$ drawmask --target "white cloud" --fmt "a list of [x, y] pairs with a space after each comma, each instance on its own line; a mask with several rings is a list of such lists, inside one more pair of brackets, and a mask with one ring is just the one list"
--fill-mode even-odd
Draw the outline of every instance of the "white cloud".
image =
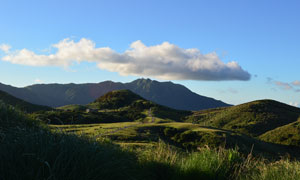
[[289, 105], [297, 107], [299, 107], [300, 104], [297, 102], [290, 102]]
[[118, 53], [108, 47], [96, 48], [94, 41], [83, 38], [77, 42], [69, 39], [65, 39], [51, 46], [57, 49], [56, 53], [48, 55], [37, 54], [30, 50], [24, 49], [13, 52], [7, 52], [7, 55], [2, 58], [2, 60], [17, 64], [20, 64], [32, 66], [59, 66], [68, 67], [75, 63], [79, 63], [83, 61], [91, 62], [95, 62], [100, 69], [121, 73], [121, 75], [132, 75], [153, 77], [161, 79], [174, 80], [249, 80], [251, 75], [247, 71], [243, 70], [237, 62], [233, 61], [226, 63], [222, 62], [215, 52], [203, 54], [197, 49], [184, 49], [168, 42], [153, 46], [147, 46], [140, 41], [136, 41], [131, 44], [130, 48], [123, 53]]
[[0, 50], [1, 50], [6, 53], [9, 53], [9, 51], [11, 48], [12, 47], [6, 44], [1, 44], [0, 46]]

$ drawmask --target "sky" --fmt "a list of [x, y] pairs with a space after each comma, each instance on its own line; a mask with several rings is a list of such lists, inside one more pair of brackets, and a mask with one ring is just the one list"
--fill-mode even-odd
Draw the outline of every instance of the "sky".
[[94, 0], [46, 0], [42, 1], [34, 0], [12, 0], [0, 2], [0, 82], [18, 87], [22, 87], [34, 84], [47, 83], [96, 83], [108, 80], [120, 82], [129, 82], [139, 78], [148, 78], [160, 81], [170, 81], [181, 84], [201, 95], [208, 96], [232, 104], [238, 104], [261, 99], [272, 99], [296, 106], [300, 106], [300, 20], [300, 1], [294, 0], [209, 0], [151, 0], [147, 1], [135, 0], [112, 0], [108, 1]]

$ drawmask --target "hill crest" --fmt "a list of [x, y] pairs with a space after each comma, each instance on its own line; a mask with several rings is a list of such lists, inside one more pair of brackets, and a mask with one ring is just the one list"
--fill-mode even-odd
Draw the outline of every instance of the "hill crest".
[[125, 89], [126, 90], [116, 90], [109, 92], [95, 100], [95, 103], [98, 103], [101, 109], [106, 109], [104, 108], [112, 109], [116, 109], [127, 106], [131, 105], [133, 103], [138, 100], [145, 100], [145, 99], [129, 90]]
[[209, 126], [240, 132], [249, 135], [256, 137], [276, 128], [286, 125], [293, 122], [297, 121], [300, 115], [300, 109], [277, 101], [271, 100], [259, 100], [235, 106], [224, 108], [206, 110], [195, 112], [194, 115], [189, 118], [189, 120]]

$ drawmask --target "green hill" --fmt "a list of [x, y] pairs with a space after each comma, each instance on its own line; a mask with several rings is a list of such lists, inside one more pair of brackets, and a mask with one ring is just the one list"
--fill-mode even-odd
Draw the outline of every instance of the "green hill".
[[185, 117], [186, 116], [191, 114], [191, 112], [189, 111], [177, 110], [160, 105], [147, 100], [129, 90], [117, 90], [108, 93], [102, 96], [96, 100], [93, 104], [93, 105], [97, 104], [100, 110], [101, 109], [121, 109], [121, 111], [127, 111], [128, 113], [135, 114], [148, 114], [150, 109], [154, 117], [176, 121], [182, 121]]
[[29, 103], [23, 100], [17, 98], [5, 92], [1, 91], [0, 92], [0, 101], [4, 102], [5, 104], [10, 105], [14, 107], [23, 111], [30, 112], [28, 113], [32, 112], [44, 110], [51, 110], [51, 108], [46, 106], [42, 106]]
[[118, 109], [123, 107], [128, 106], [132, 104], [136, 101], [140, 100], [143, 101], [147, 101], [135, 93], [134, 93], [129, 90], [116, 90], [107, 93], [99, 98], [94, 102], [98, 104], [99, 109]]
[[[295, 154], [293, 148], [289, 148], [289, 143], [284, 144], [271, 140], [266, 142], [262, 139], [256, 138], [260, 135], [264, 133], [298, 120], [300, 113], [299, 109], [282, 103], [270, 100], [266, 100], [256, 101], [232, 107], [205, 110], [196, 112], [182, 111], [176, 110], [156, 104], [143, 98], [128, 90], [119, 90], [110, 92], [100, 97], [93, 103], [85, 107], [95, 107], [98, 110], [91, 113], [81, 113], [77, 111], [71, 112], [60, 112], [64, 114], [69, 114], [72, 118], [82, 114], [84, 115], [83, 121], [79, 124], [87, 123], [87, 119], [104, 118], [97, 121], [90, 121], [89, 123], [114, 123], [104, 125], [102, 129], [102, 124], [92, 125], [79, 130], [81, 132], [86, 132], [90, 133], [94, 136], [101, 132], [108, 126], [108, 132], [121, 131], [118, 133], [114, 133], [107, 136], [116, 142], [125, 143], [135, 143], [133, 144], [157, 142], [160, 138], [178, 147], [184, 148], [193, 149], [207, 145], [213, 147], [223, 146], [227, 148], [239, 147], [240, 151], [248, 153], [252, 150], [253, 153], [258, 154], [265, 153], [272, 156], [284, 155], [286, 153]], [[143, 121], [148, 119], [150, 109], [152, 114], [160, 123], [141, 124], [135, 121]], [[67, 119], [65, 115], [59, 115], [55, 119]], [[133, 127], [129, 129], [120, 130], [124, 123], [124, 126]], [[73, 127], [69, 129], [73, 132], [77, 130]], [[183, 120], [193, 122], [184, 124]], [[110, 121], [104, 120], [109, 118]], [[51, 117], [46, 118], [51, 120]]]
[[[31, 114], [33, 118], [37, 118], [47, 123], [54, 124], [79, 124], [102, 123], [126, 122], [139, 121], [149, 121], [149, 117], [161, 118], [159, 119], [166, 121], [183, 121], [185, 117], [192, 113], [189, 111], [177, 110], [162, 106], [147, 100], [134, 93], [129, 90], [115, 90], [117, 91], [112, 91], [100, 97], [92, 103], [87, 105], [69, 105], [60, 107], [55, 111]], [[86, 111], [88, 108], [90, 111]]]
[[255, 137], [256, 137], [276, 128], [286, 125], [293, 122], [297, 121], [300, 115], [300, 109], [292, 106], [275, 101], [271, 100], [261, 100], [225, 108], [213, 109], [195, 112], [193, 115], [188, 118], [187, 120], [195, 123], [199, 123], [202, 125], [231, 130]]
[[[274, 179], [300, 179], [300, 162], [286, 158], [278, 161], [253, 157], [251, 153], [246, 157], [235, 149], [213, 148], [202, 146], [191, 152], [160, 141], [156, 142], [152, 141], [153, 136], [161, 135], [164, 139], [181, 143], [187, 145], [197, 143], [195, 136], [202, 140], [215, 141], [206, 135], [216, 132], [215, 135], [222, 136], [228, 134], [227, 139], [231, 137], [235, 141], [235, 135], [230, 132], [217, 129], [205, 128], [189, 123], [182, 123], [142, 124], [135, 122], [138, 126], [120, 129], [125, 123], [98, 124], [92, 125], [74, 125], [54, 126], [50, 129], [10, 106], [7, 106], [0, 102], [0, 169], [1, 179], [20, 179], [24, 180], [41, 179], [99, 179], [103, 180], [118, 179], [142, 179], [149, 180], [172, 179], [178, 180], [185, 179], [206, 179], [211, 180], [220, 179], [255, 179], [259, 180]], [[126, 146], [127, 142], [122, 143], [99, 136], [87, 137], [85, 133], [108, 131], [112, 133], [112, 139], [116, 135], [111, 131], [117, 129], [121, 139], [126, 132], [128, 136], [133, 132], [139, 138], [144, 137], [149, 141], [137, 143], [135, 145], [148, 144], [142, 147]], [[276, 145], [269, 144], [272, 146], [261, 146], [263, 151], [279, 153]], [[69, 128], [70, 134], [66, 133], [63, 128]], [[74, 129], [81, 129], [78, 133], [74, 133]], [[128, 137], [132, 139], [137, 137]]]
[[78, 111], [83, 111], [87, 109], [87, 107], [83, 105], [78, 105], [74, 104], [76, 105], [66, 105], [61, 107], [55, 108], [61, 110]]
[[294, 122], [267, 132], [259, 137], [261, 140], [278, 144], [287, 145], [300, 146], [300, 119], [299, 117], [298, 121]]

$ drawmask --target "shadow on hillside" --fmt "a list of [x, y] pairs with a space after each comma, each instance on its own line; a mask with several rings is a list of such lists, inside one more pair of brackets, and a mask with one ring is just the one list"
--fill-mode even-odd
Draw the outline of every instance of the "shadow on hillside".
[[136, 154], [132, 152], [126, 151], [118, 146], [107, 142], [98, 142], [92, 139], [85, 137], [78, 137], [74, 135], [69, 135], [56, 133], [52, 133], [47, 130], [26, 128], [19, 130], [20, 127], [11, 127], [2, 130], [5, 132], [5, 138], [1, 138], [0, 157], [0, 174], [2, 179], [20, 179], [24, 180], [41, 179], [114, 179], [172, 179], [172, 173], [175, 172], [175, 167], [155, 162], [139, 162]]
[[238, 148], [241, 153], [247, 154], [251, 153], [256, 156], [260, 156], [264, 158], [271, 159], [280, 159], [285, 156], [300, 160], [300, 153], [299, 155], [300, 148], [296, 146], [286, 145], [284, 145], [268, 142], [263, 141], [246, 135], [229, 130], [226, 130], [213, 127], [209, 126], [201, 126], [199, 127], [214, 130], [218, 130], [223, 132], [228, 135], [227, 136], [225, 140], [226, 141], [224, 145], [227, 148]]

